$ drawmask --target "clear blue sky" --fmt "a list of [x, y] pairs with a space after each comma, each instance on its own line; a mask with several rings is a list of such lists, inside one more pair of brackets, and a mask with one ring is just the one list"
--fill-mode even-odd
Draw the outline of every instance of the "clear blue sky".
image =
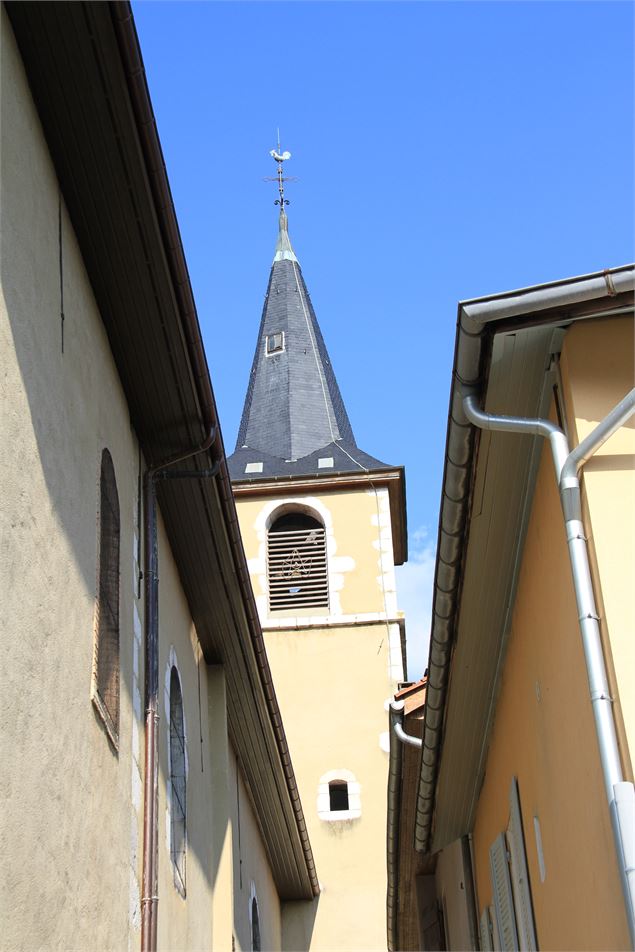
[[400, 578], [410, 634], [411, 676], [421, 674], [439, 506], [457, 301], [618, 265], [634, 260], [633, 7], [629, 2], [158, 2], [135, 2], [135, 17], [203, 333], [227, 451], [233, 451], [276, 237], [275, 185], [261, 181], [276, 172], [269, 154], [280, 126], [283, 147], [293, 153], [285, 171], [300, 180], [288, 185], [290, 231], [360, 448], [389, 463], [406, 465], [412, 561]]

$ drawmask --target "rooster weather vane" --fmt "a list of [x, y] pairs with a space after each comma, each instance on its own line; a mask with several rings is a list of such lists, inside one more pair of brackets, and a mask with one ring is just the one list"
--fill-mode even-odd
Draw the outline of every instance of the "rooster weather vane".
[[270, 150], [270, 154], [277, 164], [277, 175], [275, 178], [271, 177], [266, 178], [265, 181], [277, 181], [278, 185], [279, 197], [273, 204], [280, 205], [281, 211], [284, 206], [289, 204], [289, 200], [285, 199], [284, 194], [284, 183], [290, 181], [296, 181], [295, 177], [286, 177], [283, 173], [283, 163], [292, 157], [289, 151], [281, 151], [279, 132], [278, 137], [277, 149]]

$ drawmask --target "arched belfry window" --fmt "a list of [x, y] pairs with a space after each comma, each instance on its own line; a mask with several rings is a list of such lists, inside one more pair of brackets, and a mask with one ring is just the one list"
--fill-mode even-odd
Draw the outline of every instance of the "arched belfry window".
[[274, 611], [292, 611], [296, 609], [328, 607], [328, 578], [325, 529], [322, 523], [312, 516], [301, 512], [288, 512], [275, 519], [268, 532], [267, 547], [267, 562], [269, 597], [269, 610]]
[[170, 673], [169, 704], [170, 723], [169, 728], [169, 805], [170, 827], [170, 849], [174, 872], [174, 883], [181, 894], [185, 897], [186, 871], [186, 803], [187, 765], [185, 731], [181, 685], [179, 675], [176, 666], [172, 666]]
[[95, 618], [95, 635], [93, 681], [93, 701], [102, 718], [114, 745], [118, 744], [120, 677], [119, 640], [120, 512], [114, 468], [111, 455], [105, 448], [102, 453], [100, 480], [99, 543], [97, 595]]

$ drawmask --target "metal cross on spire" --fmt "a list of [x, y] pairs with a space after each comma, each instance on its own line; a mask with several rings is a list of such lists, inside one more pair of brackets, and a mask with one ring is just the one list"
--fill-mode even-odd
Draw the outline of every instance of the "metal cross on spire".
[[283, 162], [291, 158], [291, 153], [288, 151], [281, 152], [279, 129], [278, 134], [277, 149], [270, 150], [270, 154], [274, 159], [277, 165], [277, 178], [279, 195], [279, 199], [276, 199], [274, 204], [279, 205], [283, 209], [284, 205], [288, 205], [289, 201], [284, 198], [284, 182], [294, 180], [283, 175]]

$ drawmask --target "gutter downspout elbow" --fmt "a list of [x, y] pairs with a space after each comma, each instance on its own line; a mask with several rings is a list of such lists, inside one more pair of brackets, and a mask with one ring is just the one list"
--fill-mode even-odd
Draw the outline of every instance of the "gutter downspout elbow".
[[402, 726], [402, 724], [397, 721], [393, 724], [393, 731], [397, 738], [403, 743], [420, 749], [422, 746], [422, 739], [406, 733]]
[[549, 420], [538, 418], [527, 418], [489, 414], [481, 410], [476, 392], [470, 388], [463, 388], [463, 408], [467, 419], [480, 429], [538, 435], [548, 439], [550, 443], [554, 465], [558, 480], [569, 455], [569, 449], [567, 439], [563, 431]]

